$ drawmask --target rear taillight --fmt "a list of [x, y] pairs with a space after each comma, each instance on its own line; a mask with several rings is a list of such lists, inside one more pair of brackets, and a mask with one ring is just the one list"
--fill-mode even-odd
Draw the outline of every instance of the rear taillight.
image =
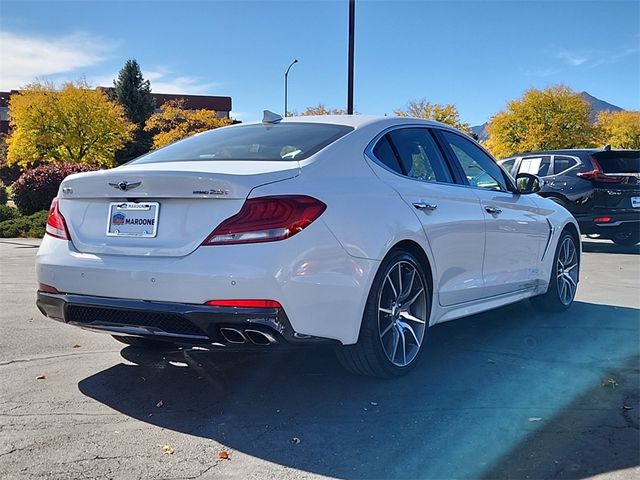
[[604, 174], [602, 169], [598, 161], [593, 157], [591, 159], [594, 169], [590, 171], [586, 172], [577, 173], [577, 176], [586, 179], [594, 181], [610, 183], [619, 183], [624, 181], [624, 177], [610, 176]]
[[54, 198], [51, 204], [46, 225], [46, 234], [48, 234], [59, 239], [70, 240], [70, 236], [64, 218], [60, 212], [59, 207], [58, 198]]
[[202, 245], [221, 245], [266, 242], [281, 240], [291, 237], [306, 228], [325, 211], [326, 205], [321, 201], [309, 196], [297, 195], [293, 196], [274, 196], [253, 198], [246, 201], [239, 213], [222, 222], [209, 236]]
[[239, 300], [210, 300], [204, 303], [210, 306], [226, 307], [247, 308], [281, 308], [281, 304], [279, 302], [272, 300], [237, 299]]
[[594, 223], [607, 223], [611, 222], [612, 218], [608, 216], [605, 216], [601, 217], [595, 217], [593, 220]]

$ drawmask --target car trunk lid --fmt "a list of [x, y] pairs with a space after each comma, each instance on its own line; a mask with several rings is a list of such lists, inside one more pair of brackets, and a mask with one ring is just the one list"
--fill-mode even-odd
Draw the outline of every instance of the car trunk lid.
[[[59, 193], [61, 214], [65, 217], [74, 246], [80, 253], [141, 256], [184, 256], [196, 249], [218, 224], [239, 211], [250, 192], [255, 187], [292, 178], [298, 175], [300, 170], [298, 162], [258, 161], [166, 162], [128, 165], [114, 169], [73, 175], [63, 181]], [[143, 209], [151, 205], [151, 216], [157, 209], [157, 217], [150, 228], [133, 226], [120, 232], [116, 222], [137, 221], [136, 205]]]

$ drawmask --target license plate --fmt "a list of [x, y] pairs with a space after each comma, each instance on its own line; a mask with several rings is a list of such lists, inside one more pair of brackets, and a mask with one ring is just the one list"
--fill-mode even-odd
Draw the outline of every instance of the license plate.
[[109, 206], [109, 214], [106, 233], [108, 236], [141, 237], [155, 237], [157, 231], [159, 206], [159, 202], [112, 202]]
[[631, 203], [633, 208], [640, 208], [640, 197], [631, 197]]

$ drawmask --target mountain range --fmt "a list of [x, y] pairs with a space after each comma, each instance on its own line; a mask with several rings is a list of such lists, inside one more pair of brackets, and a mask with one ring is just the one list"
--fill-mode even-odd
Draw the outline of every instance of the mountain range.
[[[590, 121], [594, 123], [598, 113], [606, 110], [615, 112], [624, 110], [624, 109], [597, 98], [591, 95], [588, 92], [584, 91], [579, 94], [591, 105], [591, 112]], [[474, 134], [478, 135], [479, 140], [484, 140], [488, 139], [487, 130], [488, 121], [482, 124], [483, 125], [472, 126], [471, 129]]]

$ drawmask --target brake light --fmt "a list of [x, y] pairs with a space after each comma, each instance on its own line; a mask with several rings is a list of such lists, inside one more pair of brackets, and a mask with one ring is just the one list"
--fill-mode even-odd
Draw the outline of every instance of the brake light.
[[240, 212], [224, 221], [209, 235], [202, 245], [220, 245], [268, 242], [281, 240], [291, 237], [307, 227], [325, 211], [326, 205], [321, 201], [309, 196], [296, 195], [294, 196], [275, 196], [259, 197], [246, 200]]
[[56, 196], [52, 201], [48, 216], [45, 233], [57, 238], [66, 240], [70, 240], [70, 236], [64, 218], [60, 212], [58, 199]]
[[248, 300], [210, 300], [204, 303], [210, 306], [228, 307], [249, 308], [281, 308], [281, 304], [279, 302], [272, 300]]
[[607, 223], [611, 222], [612, 218], [608, 216], [603, 216], [605, 217], [597, 217], [593, 219], [594, 223]]
[[610, 183], [619, 183], [624, 181], [624, 177], [608, 176], [604, 174], [602, 169], [598, 161], [592, 156], [591, 159], [594, 169], [590, 171], [577, 173], [577, 176], [589, 180]]

